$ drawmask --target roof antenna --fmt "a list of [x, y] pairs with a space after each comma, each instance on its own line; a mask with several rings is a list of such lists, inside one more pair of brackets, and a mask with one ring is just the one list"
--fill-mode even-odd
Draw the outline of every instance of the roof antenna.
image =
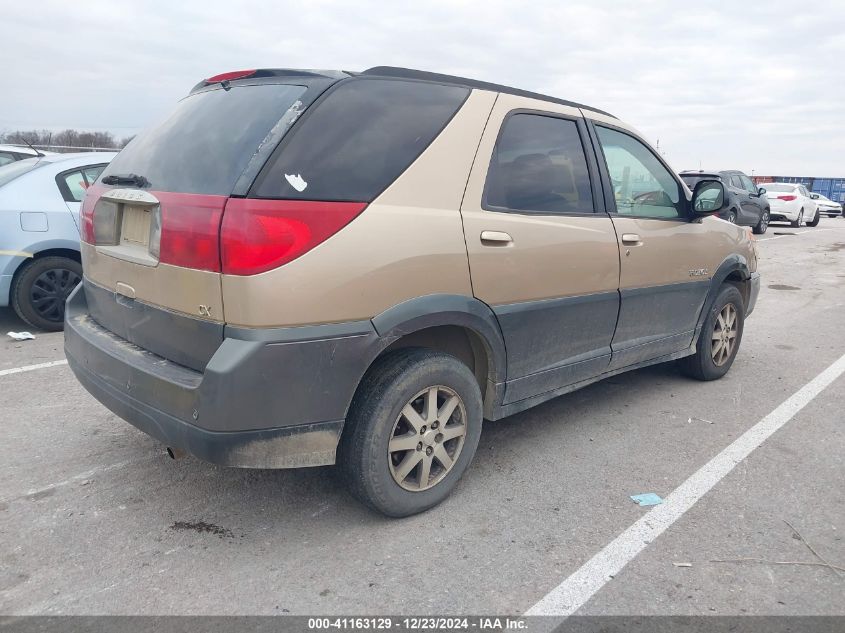
[[31, 143], [24, 139], [23, 138], [23, 143], [26, 145], [35, 152], [38, 157], [44, 157], [45, 155], [40, 151], [35, 148]]

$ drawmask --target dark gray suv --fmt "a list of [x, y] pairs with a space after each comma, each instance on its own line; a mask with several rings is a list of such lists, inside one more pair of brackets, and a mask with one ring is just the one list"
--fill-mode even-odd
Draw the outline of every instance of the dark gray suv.
[[686, 170], [678, 174], [692, 191], [699, 181], [716, 179], [721, 181], [724, 185], [730, 201], [719, 214], [721, 218], [732, 223], [744, 226], [751, 226], [755, 234], [764, 234], [768, 227], [770, 216], [770, 205], [764, 188], [758, 188], [746, 174], [739, 170], [701, 171]]

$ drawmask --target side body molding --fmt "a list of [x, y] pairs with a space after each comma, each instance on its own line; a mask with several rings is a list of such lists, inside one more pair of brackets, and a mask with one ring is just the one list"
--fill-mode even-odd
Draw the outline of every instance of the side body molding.
[[431, 294], [408, 300], [386, 310], [372, 319], [372, 323], [380, 339], [388, 345], [402, 337], [423, 329], [440, 326], [456, 326], [465, 328], [475, 333], [485, 348], [488, 360], [487, 390], [484, 396], [485, 416], [492, 420], [498, 417], [495, 413], [502, 401], [506, 376], [506, 349], [500, 328], [494, 313], [488, 305], [471, 296], [447, 294]]

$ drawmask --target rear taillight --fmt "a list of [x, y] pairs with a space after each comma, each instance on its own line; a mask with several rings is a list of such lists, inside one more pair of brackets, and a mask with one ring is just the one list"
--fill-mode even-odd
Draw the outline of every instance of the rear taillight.
[[250, 275], [265, 272], [289, 262], [307, 252], [340, 230], [360, 214], [367, 205], [359, 202], [339, 202], [239, 199], [234, 198], [227, 201], [220, 234], [222, 273], [234, 275]]
[[[154, 241], [158, 241], [158, 259], [162, 263], [189, 268], [220, 272], [219, 232], [221, 219], [226, 200], [223, 196], [173, 193], [155, 192], [160, 202], [160, 215], [157, 219], [155, 214], [151, 217], [150, 250], [152, 254], [155, 247]], [[158, 234], [157, 239], [154, 232], [157, 228]]]
[[82, 241], [92, 244], [96, 243], [94, 225], [94, 209], [99, 197], [105, 189], [98, 185], [93, 185], [87, 189], [82, 202], [80, 213], [81, 225], [80, 229]]
[[785, 201], [793, 201], [797, 199], [797, 195], [779, 195], [781, 196], [777, 196], [777, 199]]

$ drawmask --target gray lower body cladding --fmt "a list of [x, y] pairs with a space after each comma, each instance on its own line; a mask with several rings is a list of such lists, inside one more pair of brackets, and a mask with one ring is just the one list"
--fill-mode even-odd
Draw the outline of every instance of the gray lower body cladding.
[[[226, 327], [223, 340], [201, 373], [157, 355], [122, 338], [98, 324], [89, 311], [85, 289], [81, 284], [66, 303], [65, 349], [69, 365], [85, 388], [108, 408], [139, 429], [172, 447], [183, 449], [206, 461], [233, 466], [264, 468], [296, 467], [334, 463], [335, 451], [347, 409], [361, 376], [366, 371], [377, 336], [370, 321], [334, 325], [268, 330], [253, 330]], [[167, 312], [170, 319], [189, 319]]]

